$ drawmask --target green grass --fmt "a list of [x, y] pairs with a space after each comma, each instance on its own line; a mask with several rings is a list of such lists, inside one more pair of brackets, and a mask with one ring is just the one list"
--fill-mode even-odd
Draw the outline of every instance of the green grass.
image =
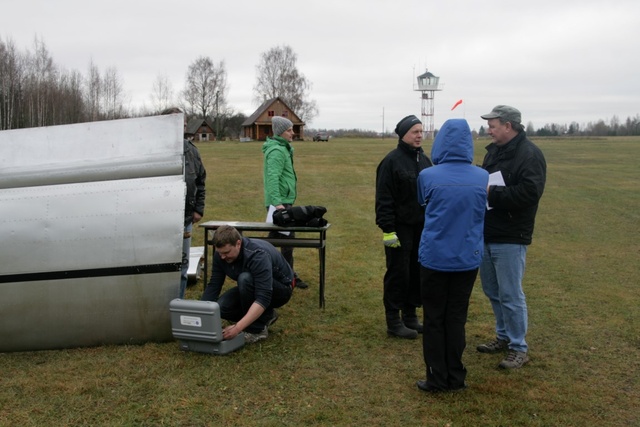
[[[531, 362], [521, 370], [507, 372], [496, 369], [501, 356], [476, 353], [475, 345], [493, 337], [493, 314], [478, 281], [472, 295], [467, 330], [468, 347], [464, 356], [470, 388], [463, 393], [429, 396], [417, 390], [414, 381], [424, 377], [421, 342], [386, 338], [382, 300], [383, 251], [380, 232], [374, 224], [374, 181], [376, 164], [396, 144], [395, 140], [340, 140], [295, 143], [300, 205], [315, 204], [328, 207], [326, 218], [333, 224], [328, 233], [326, 310], [317, 309], [317, 250], [296, 248], [296, 268], [311, 288], [295, 292], [266, 341], [223, 357], [181, 352], [175, 342], [35, 352], [0, 354], [0, 426], [84, 425], [251, 426], [355, 425], [381, 426], [639, 426], [640, 302], [638, 287], [640, 204], [640, 139], [537, 139], [548, 161], [548, 182], [539, 210], [533, 244], [529, 249], [524, 285], [529, 305]], [[264, 220], [261, 143], [201, 143], [199, 147], [208, 171], [206, 220]], [[476, 162], [480, 164], [488, 139], [476, 143]], [[202, 291], [201, 282], [188, 290], [187, 298], [198, 299]], [[202, 233], [196, 232], [194, 245], [202, 245]]]

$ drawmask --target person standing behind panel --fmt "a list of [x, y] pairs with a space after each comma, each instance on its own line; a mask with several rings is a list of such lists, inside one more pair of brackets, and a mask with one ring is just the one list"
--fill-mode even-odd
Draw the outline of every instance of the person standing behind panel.
[[[267, 211], [272, 204], [278, 210], [290, 208], [296, 200], [297, 194], [297, 178], [293, 163], [293, 154], [294, 150], [291, 144], [294, 135], [293, 124], [288, 118], [273, 116], [272, 121], [273, 138], [268, 137], [262, 147], [264, 158], [263, 172], [265, 204]], [[291, 267], [294, 268], [293, 247], [282, 247], [281, 252]], [[295, 233], [290, 231], [287, 236], [276, 232], [269, 232], [269, 238], [295, 238]], [[304, 289], [309, 286], [294, 271], [297, 288]]]
[[418, 173], [432, 164], [421, 148], [423, 129], [421, 121], [413, 114], [404, 118], [397, 124], [395, 131], [399, 137], [398, 147], [388, 153], [378, 166], [376, 173], [376, 197], [375, 201], [376, 223], [383, 232], [383, 239], [387, 268], [383, 281], [383, 297], [388, 335], [408, 339], [415, 339], [422, 330], [422, 325], [417, 318], [416, 309], [421, 305], [420, 296], [418, 249], [424, 218], [424, 209], [419, 205], [416, 194]]
[[483, 246], [483, 226], [486, 204], [488, 173], [481, 168], [473, 165], [473, 139], [467, 122], [463, 119], [453, 119], [445, 122], [434, 140], [431, 155], [434, 166], [421, 172], [418, 179], [418, 200], [425, 208], [425, 220], [419, 248], [419, 261], [421, 265], [421, 294], [424, 314], [423, 353], [426, 369], [426, 380], [417, 381], [417, 387], [426, 392], [455, 391], [466, 388], [466, 369], [462, 361], [462, 355], [466, 346], [465, 329], [470, 297], [481, 261]]
[[488, 121], [488, 132], [493, 142], [486, 147], [487, 151], [482, 166], [490, 173], [500, 172], [505, 185], [490, 185], [488, 193], [488, 202], [490, 209], [486, 214], [484, 232], [484, 254], [480, 272], [483, 289], [491, 303], [496, 321], [496, 339], [476, 348], [483, 353], [498, 353], [508, 350], [506, 357], [500, 362], [499, 367], [505, 369], [520, 368], [529, 361], [527, 343], [525, 339], [528, 325], [528, 311], [522, 284], [525, 267], [527, 246], [531, 244], [538, 204], [544, 190], [546, 179], [546, 162], [541, 150], [528, 139], [521, 123], [521, 113], [513, 107], [499, 104], [490, 113], [480, 116]]
[[[184, 175], [186, 186], [185, 210], [182, 254], [181, 277], [179, 292], [179, 298], [184, 298], [188, 279], [187, 275], [189, 264], [189, 257], [193, 224], [199, 222], [202, 218], [204, 214], [205, 204], [205, 190], [206, 172], [197, 147], [188, 139], [184, 137]], [[183, 113], [179, 108], [173, 107], [163, 111], [161, 115]], [[184, 131], [186, 131], [187, 121], [185, 114]]]

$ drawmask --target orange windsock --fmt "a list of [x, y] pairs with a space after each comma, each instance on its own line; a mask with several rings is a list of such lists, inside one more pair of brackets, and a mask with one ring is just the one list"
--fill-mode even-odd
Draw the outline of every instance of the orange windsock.
[[461, 99], [459, 100], [455, 103], [451, 109], [451, 111], [452, 111], [464, 101]]

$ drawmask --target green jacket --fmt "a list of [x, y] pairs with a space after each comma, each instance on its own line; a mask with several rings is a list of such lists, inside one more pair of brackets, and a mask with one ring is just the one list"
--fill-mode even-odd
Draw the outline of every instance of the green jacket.
[[265, 206], [287, 204], [294, 204], [297, 194], [296, 188], [297, 180], [293, 164], [293, 148], [288, 141], [278, 135], [273, 137], [268, 137], [262, 147], [264, 158], [263, 174], [264, 186]]

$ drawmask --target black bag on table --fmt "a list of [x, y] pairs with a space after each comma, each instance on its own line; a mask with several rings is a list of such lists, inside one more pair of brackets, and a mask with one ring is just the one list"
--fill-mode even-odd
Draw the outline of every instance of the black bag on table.
[[324, 206], [293, 206], [289, 208], [277, 210], [273, 213], [273, 224], [284, 227], [290, 226], [324, 227], [328, 222], [323, 217], [327, 210]]

